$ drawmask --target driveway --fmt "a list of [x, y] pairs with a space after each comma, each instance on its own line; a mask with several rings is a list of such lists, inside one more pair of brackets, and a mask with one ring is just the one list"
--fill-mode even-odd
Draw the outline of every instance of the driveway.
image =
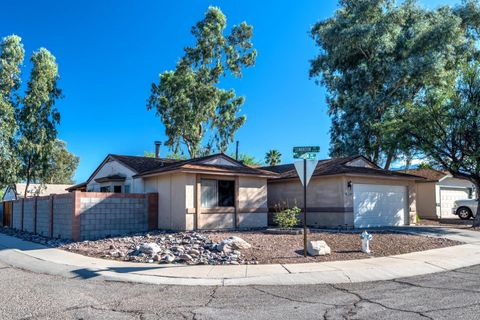
[[2, 320], [17, 319], [146, 319], [323, 319], [477, 319], [480, 311], [480, 266], [476, 266], [447, 272], [397, 280], [336, 285], [254, 286], [230, 287], [202, 287], [137, 284], [100, 281], [88, 281], [27, 272], [0, 264], [0, 314]]

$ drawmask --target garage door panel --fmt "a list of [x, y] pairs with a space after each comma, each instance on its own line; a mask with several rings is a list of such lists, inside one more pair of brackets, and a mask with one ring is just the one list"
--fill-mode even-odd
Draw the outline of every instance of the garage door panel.
[[395, 226], [405, 224], [406, 206], [407, 197], [406, 196], [406, 186], [378, 185], [358, 184], [354, 186], [354, 223], [355, 227]]
[[456, 200], [461, 200], [468, 199], [469, 195], [469, 191], [466, 189], [442, 188], [440, 188], [440, 210], [441, 218], [458, 218], [457, 216], [452, 214], [451, 211], [453, 207]]

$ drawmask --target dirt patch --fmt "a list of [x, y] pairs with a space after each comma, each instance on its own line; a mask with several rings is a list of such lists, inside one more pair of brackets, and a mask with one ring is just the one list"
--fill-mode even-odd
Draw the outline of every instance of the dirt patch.
[[[248, 264], [297, 263], [331, 261], [361, 259], [402, 254], [457, 245], [462, 244], [460, 242], [439, 238], [420, 236], [390, 232], [372, 232], [373, 238], [370, 244], [371, 254], [361, 253], [361, 242], [359, 233], [343, 232], [313, 232], [308, 235], [308, 240], [324, 240], [330, 247], [332, 252], [329, 256], [303, 257], [303, 235], [266, 234], [260, 231], [242, 232], [202, 232], [196, 233], [209, 239], [215, 244], [231, 236], [240, 237], [252, 245], [250, 249], [242, 249], [240, 264]], [[113, 249], [127, 252], [142, 242], [153, 242], [163, 244], [158, 240], [164, 237], [164, 233], [143, 236], [114, 238], [95, 241], [81, 242], [64, 246], [63, 249], [90, 256], [119, 260], [137, 261], [124, 255], [116, 256], [108, 253]]]
[[416, 224], [420, 225], [429, 226], [438, 226], [447, 227], [465, 230], [474, 231], [480, 231], [480, 228], [472, 228], [473, 219], [468, 220], [454, 219], [422, 219]]
[[241, 251], [247, 260], [254, 260], [264, 264], [279, 263], [297, 263], [331, 261], [359, 259], [395, 255], [446, 247], [461, 244], [460, 242], [450, 240], [442, 238], [437, 238], [395, 233], [382, 233], [372, 232], [373, 238], [370, 244], [371, 254], [366, 254], [361, 251], [361, 244], [360, 235], [355, 233], [345, 233], [313, 232], [308, 235], [308, 240], [324, 240], [330, 247], [332, 251], [331, 255], [313, 257], [309, 256], [305, 258], [303, 255], [303, 235], [280, 235], [264, 234], [256, 232], [250, 232], [234, 233], [231, 232], [227, 233], [213, 233], [208, 237], [214, 241], [218, 241], [233, 234], [241, 237], [252, 245], [251, 249]]

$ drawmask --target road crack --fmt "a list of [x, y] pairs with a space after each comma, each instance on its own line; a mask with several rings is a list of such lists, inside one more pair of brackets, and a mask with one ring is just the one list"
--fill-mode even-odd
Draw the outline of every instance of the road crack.
[[[433, 318], [425, 314], [425, 312], [416, 311], [398, 308], [388, 306], [379, 302], [363, 297], [363, 296], [356, 292], [348, 290], [349, 289], [339, 287], [335, 285], [331, 284], [330, 286], [335, 289], [342, 292], [355, 296], [358, 300], [353, 305], [354, 308], [351, 308], [348, 312], [348, 313], [352, 312], [356, 309], [359, 308], [359, 304], [363, 302], [364, 302], [376, 305], [388, 310], [399, 312], [409, 313], [418, 315], [425, 319], [434, 320]], [[344, 316], [345, 320], [349, 317]]]

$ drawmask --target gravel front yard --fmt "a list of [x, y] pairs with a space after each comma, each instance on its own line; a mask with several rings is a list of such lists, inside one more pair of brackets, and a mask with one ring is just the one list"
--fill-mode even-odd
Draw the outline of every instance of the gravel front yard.
[[[238, 232], [231, 232], [209, 232], [187, 233], [152, 233], [145, 236], [136, 236], [106, 239], [95, 241], [87, 241], [68, 244], [61, 247], [66, 250], [90, 256], [126, 261], [158, 263], [165, 263], [165, 256], [171, 253], [176, 257], [171, 263], [212, 264], [245, 264], [297, 263], [360, 259], [401, 254], [451, 246], [461, 244], [460, 242], [437, 238], [386, 232], [372, 232], [373, 238], [370, 244], [371, 254], [362, 253], [360, 235], [356, 233], [318, 232], [313, 232], [308, 235], [308, 240], [324, 240], [331, 247], [332, 255], [303, 258], [303, 235], [286, 235], [266, 234], [260, 231]], [[231, 236], [240, 237], [253, 246], [248, 249], [237, 249], [227, 253], [219, 252], [212, 246]], [[162, 249], [157, 256], [142, 253], [141, 247], [143, 243], [157, 243]], [[193, 256], [193, 260], [189, 260], [189, 256]], [[180, 254], [176, 254], [181, 250]]]
[[418, 223], [419, 225], [430, 226], [440, 226], [453, 228], [466, 230], [473, 231], [480, 231], [480, 228], [472, 228], [473, 220], [473, 219], [466, 220], [462, 220], [458, 218], [453, 218], [451, 219], [421, 219]]

